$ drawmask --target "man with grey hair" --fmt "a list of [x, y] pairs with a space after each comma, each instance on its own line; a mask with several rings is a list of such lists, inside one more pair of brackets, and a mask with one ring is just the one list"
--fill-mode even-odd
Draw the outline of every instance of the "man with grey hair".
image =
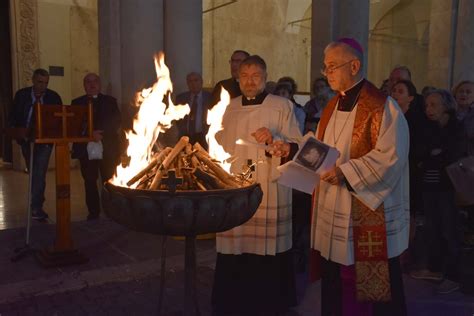
[[[62, 101], [58, 93], [47, 88], [49, 83], [49, 73], [45, 69], [39, 68], [34, 71], [32, 78], [32, 87], [23, 88], [16, 92], [13, 102], [12, 111], [9, 118], [11, 127], [17, 127], [26, 128], [33, 132], [35, 124], [34, 104], [38, 103], [42, 104], [61, 105]], [[30, 161], [31, 149], [31, 143], [34, 141], [32, 135], [34, 133], [30, 133], [17, 141], [21, 148], [28, 170], [32, 162], [32, 170], [30, 170], [32, 179], [31, 194], [31, 210], [32, 218], [41, 221], [48, 219], [48, 215], [43, 209], [43, 204], [45, 200], [46, 177], [49, 161], [53, 147], [52, 143], [39, 144], [37, 143], [33, 144], [33, 162]]]
[[[99, 76], [94, 73], [87, 73], [83, 80], [84, 89], [86, 94], [73, 100], [72, 105], [86, 105], [91, 101], [93, 106], [93, 125], [94, 129], [93, 134], [94, 140], [91, 144], [79, 143], [74, 143], [72, 149], [72, 158], [79, 159], [81, 172], [84, 182], [86, 201], [88, 212], [87, 220], [94, 220], [99, 218], [100, 210], [100, 205], [97, 181], [100, 173], [102, 183], [108, 180], [113, 176], [120, 159], [121, 146], [120, 145], [121, 115], [115, 98], [101, 93], [101, 81]], [[103, 148], [102, 158], [98, 159], [92, 156], [89, 149], [93, 145], [98, 146]], [[84, 126], [84, 134], [88, 127]]]
[[339, 94], [331, 99], [322, 114], [316, 133], [318, 139], [338, 150], [340, 155], [333, 169], [322, 175], [315, 192], [314, 209], [312, 228], [312, 248], [321, 253], [322, 281], [322, 315], [340, 315], [349, 312], [354, 315], [406, 315], [406, 310], [399, 256], [408, 247], [409, 217], [408, 182], [408, 160], [409, 138], [408, 126], [403, 114], [392, 98], [386, 96], [370, 82], [363, 78], [363, 48], [354, 38], [343, 38], [329, 44], [325, 50], [323, 74], [327, 77], [329, 86]]
[[278, 174], [276, 167], [282, 162], [280, 157], [273, 157], [260, 146], [247, 146], [235, 145], [238, 139], [270, 145], [277, 139], [295, 143], [302, 138], [294, 113], [292, 103], [287, 99], [267, 93], [264, 88], [267, 76], [265, 60], [255, 55], [249, 57], [242, 62], [239, 69], [239, 82], [242, 95], [231, 100], [223, 117], [222, 126], [225, 128], [216, 135], [219, 142], [229, 154], [234, 157], [230, 171], [235, 174], [254, 168], [251, 176], [254, 181], [260, 183], [263, 193], [262, 202], [253, 217], [247, 222], [233, 229], [217, 234], [216, 245], [217, 257], [212, 298], [213, 306], [217, 315], [226, 315], [234, 313], [241, 315], [266, 315], [284, 312], [296, 303], [295, 282], [293, 263], [292, 244], [292, 218], [291, 189], [278, 184], [275, 180]]
[[398, 65], [394, 67], [390, 73], [388, 80], [388, 87], [389, 91], [391, 91], [393, 87], [398, 81], [402, 80], [406, 80], [410, 81], [412, 80], [411, 76], [411, 72], [409, 68], [406, 66], [400, 65]]

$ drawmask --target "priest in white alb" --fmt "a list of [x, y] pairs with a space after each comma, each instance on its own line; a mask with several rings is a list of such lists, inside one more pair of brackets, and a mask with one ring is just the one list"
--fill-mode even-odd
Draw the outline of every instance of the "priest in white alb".
[[267, 75], [265, 61], [260, 57], [255, 55], [247, 58], [241, 63], [239, 70], [239, 84], [243, 95], [232, 99], [223, 117], [223, 130], [216, 135], [217, 140], [233, 158], [231, 169], [232, 173], [237, 174], [253, 168], [252, 179], [260, 184], [263, 192], [263, 199], [254, 216], [244, 224], [228, 231], [217, 234], [217, 257], [212, 298], [215, 315], [224, 315], [235, 313], [243, 315], [283, 313], [296, 303], [296, 297], [294, 279], [293, 256], [290, 250], [292, 237], [291, 189], [277, 184], [278, 173], [276, 167], [281, 164], [281, 158], [270, 155], [266, 150], [256, 146], [248, 146], [236, 145], [238, 138], [250, 142], [270, 145], [275, 141], [296, 142], [300, 140], [301, 136], [293, 110], [293, 105], [286, 99], [266, 93], [265, 84]]

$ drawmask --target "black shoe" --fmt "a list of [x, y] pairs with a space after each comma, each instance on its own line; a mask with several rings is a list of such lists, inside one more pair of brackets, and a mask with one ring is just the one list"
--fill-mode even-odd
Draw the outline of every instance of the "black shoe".
[[49, 217], [48, 215], [44, 210], [40, 209], [36, 209], [32, 211], [32, 218], [36, 220], [43, 221], [41, 220], [45, 220]]
[[95, 220], [99, 219], [100, 215], [99, 214], [95, 214], [96, 213], [92, 214], [89, 214], [87, 217], [87, 219], [88, 221]]

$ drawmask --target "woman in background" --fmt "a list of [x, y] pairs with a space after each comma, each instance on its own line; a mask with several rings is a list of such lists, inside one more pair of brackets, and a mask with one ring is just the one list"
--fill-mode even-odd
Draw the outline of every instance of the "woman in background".
[[422, 182], [422, 193], [425, 215], [424, 235], [426, 247], [421, 250], [426, 250], [419, 270], [413, 271], [410, 275], [417, 279], [442, 280], [437, 289], [438, 294], [446, 294], [458, 290], [460, 286], [458, 278], [458, 260], [460, 252], [460, 240], [458, 234], [458, 210], [455, 204], [454, 190], [445, 168], [465, 155], [466, 148], [464, 140], [464, 132], [461, 124], [456, 118], [456, 103], [453, 96], [446, 90], [438, 89], [427, 95], [425, 111], [429, 122], [423, 132], [423, 141], [414, 148], [419, 158], [423, 173]]

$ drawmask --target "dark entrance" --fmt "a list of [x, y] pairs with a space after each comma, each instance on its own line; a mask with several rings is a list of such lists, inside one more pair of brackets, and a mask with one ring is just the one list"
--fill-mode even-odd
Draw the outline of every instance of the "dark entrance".
[[11, 52], [10, 29], [10, 18], [9, 1], [0, 1], [0, 43], [2, 43], [0, 46], [0, 105], [0, 157], [6, 162], [12, 162], [12, 153], [11, 140], [6, 138], [5, 134], [3, 132], [5, 127], [7, 127], [8, 114], [10, 111], [12, 103], [12, 73]]

